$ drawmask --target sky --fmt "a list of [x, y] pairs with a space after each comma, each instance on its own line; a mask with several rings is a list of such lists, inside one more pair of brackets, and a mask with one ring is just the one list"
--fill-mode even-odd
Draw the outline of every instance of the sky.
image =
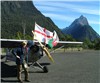
[[100, 6], [100, 1], [98, 0], [33, 0], [33, 2], [35, 6], [44, 16], [49, 17], [50, 17], [55, 24], [61, 29], [65, 28], [66, 27], [70, 26], [73, 21], [78, 18], [82, 15], [87, 18], [87, 19], [89, 23], [91, 27], [92, 25], [92, 27], [100, 36], [100, 8], [99, 4]]

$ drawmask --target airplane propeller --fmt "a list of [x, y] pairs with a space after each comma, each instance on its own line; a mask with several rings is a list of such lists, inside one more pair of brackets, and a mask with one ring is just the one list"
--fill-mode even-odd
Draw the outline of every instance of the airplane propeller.
[[[37, 40], [44, 51], [48, 57], [53, 63], [54, 61], [52, 57], [46, 47], [42, 44], [38, 38], [37, 39]], [[37, 35], [33, 32], [35, 31], [32, 31], [33, 35], [35, 36]]]

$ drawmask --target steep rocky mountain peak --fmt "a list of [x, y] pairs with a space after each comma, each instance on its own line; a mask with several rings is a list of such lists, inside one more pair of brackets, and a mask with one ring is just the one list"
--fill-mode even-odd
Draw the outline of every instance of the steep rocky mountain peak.
[[77, 21], [78, 23], [84, 26], [85, 25], [89, 25], [88, 20], [87, 22], [87, 18], [82, 15], [77, 19]]
[[75, 19], [69, 27], [62, 30], [63, 33], [66, 34], [72, 35], [72, 37], [78, 40], [83, 41], [87, 38], [92, 41], [98, 38], [100, 38], [100, 36], [96, 33], [97, 32], [93, 30], [93, 29], [89, 24], [87, 18], [82, 15], [78, 18], [76, 19]]

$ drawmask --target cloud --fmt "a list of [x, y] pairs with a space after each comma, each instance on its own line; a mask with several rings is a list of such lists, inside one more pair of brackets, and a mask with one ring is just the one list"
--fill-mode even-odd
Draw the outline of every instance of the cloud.
[[[81, 15], [83, 14], [84, 15], [88, 18], [91, 18], [88, 20], [90, 24], [99, 24], [100, 26], [100, 22], [98, 21], [99, 17], [99, 4], [98, 2], [100, 1], [96, 0], [59, 0], [55, 1], [57, 0], [51, 1], [53, 0], [47, 1], [47, 0], [45, 1], [43, 3], [43, 1], [39, 3], [39, 2], [36, 1], [36, 3], [33, 3], [36, 5], [37, 9], [39, 9], [42, 13], [43, 14], [46, 16], [50, 17], [52, 20], [56, 20], [61, 21], [70, 22], [70, 23], [72, 22]], [[74, 2], [69, 2], [72, 1]], [[81, 2], [78, 2], [79, 1]], [[86, 2], [87, 1], [89, 2]]]
[[73, 9], [71, 10], [76, 12], [88, 14], [99, 15], [99, 10], [89, 9], [81, 8], [83, 9], [77, 8], [71, 8]]
[[[36, 3], [37, 7], [38, 8], [42, 10], [43, 12], [43, 10], [48, 11], [61, 12], [66, 12], [66, 9], [68, 11], [72, 11], [78, 13], [91, 14], [95, 15], [99, 15], [99, 6], [98, 8], [99, 4], [95, 6], [96, 5], [90, 5], [90, 3], [86, 4], [85, 5], [81, 3], [79, 4], [71, 3], [67, 3], [66, 1], [66, 3], [62, 1], [62, 2], [57, 1], [56, 3], [52, 2], [49, 2], [45, 1], [47, 2]], [[91, 3], [92, 3], [92, 2], [91, 1]]]
[[86, 5], [82, 6], [83, 5], [76, 5], [66, 4], [68, 5], [67, 8], [70, 8], [71, 11], [75, 11], [75, 12], [88, 14], [99, 15], [99, 8], [96, 8], [92, 6], [94, 5], [90, 6]]
[[73, 1], [76, 2], [84, 2], [95, 1], [99, 1], [97, 0], [32, 0], [35, 1], [62, 1], [73, 2]]
[[[58, 20], [62, 21], [61, 20], [63, 21], [72, 22], [78, 17], [74, 16], [70, 16], [72, 15], [68, 16], [59, 14], [49, 13], [43, 13], [45, 16], [50, 17], [53, 19]], [[95, 20], [88, 19], [89, 23], [92, 24], [99, 24], [100, 26], [100, 22]]]
[[42, 5], [44, 6], [39, 5], [37, 8], [41, 10], [43, 12], [63, 12], [65, 11], [61, 8], [50, 6], [46, 6]]
[[92, 24], [96, 24], [100, 25], [100, 22], [98, 21], [89, 20], [89, 23]]
[[42, 13], [46, 16], [48, 16], [56, 20], [68, 21], [69, 22], [74, 21], [72, 20], [76, 18], [75, 17], [71, 17], [66, 15], [57, 14], [51, 13]]

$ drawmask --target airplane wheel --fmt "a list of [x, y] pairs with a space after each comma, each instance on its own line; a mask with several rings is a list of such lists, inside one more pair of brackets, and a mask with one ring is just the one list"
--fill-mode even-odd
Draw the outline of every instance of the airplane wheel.
[[48, 71], [48, 70], [47, 66], [45, 66], [44, 65], [43, 70], [46, 74]]

